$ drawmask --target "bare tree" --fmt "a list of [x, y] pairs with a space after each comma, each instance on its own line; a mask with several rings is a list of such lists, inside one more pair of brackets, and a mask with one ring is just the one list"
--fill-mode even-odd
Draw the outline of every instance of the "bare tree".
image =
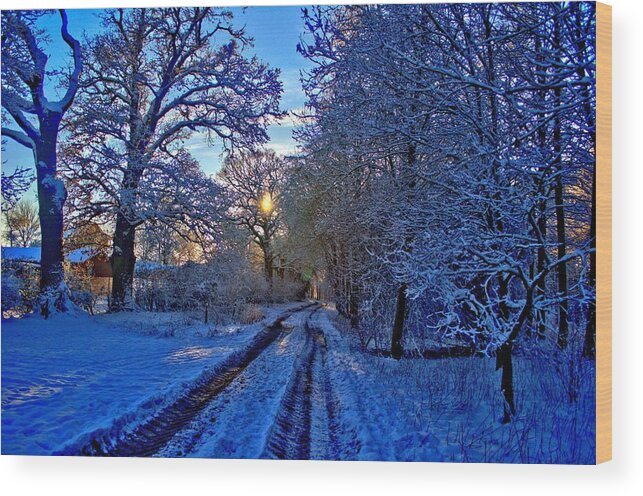
[[39, 225], [38, 210], [36, 205], [23, 199], [16, 204], [15, 207], [4, 212], [7, 230], [5, 234], [11, 246], [29, 247], [39, 240], [40, 230]]
[[56, 311], [65, 311], [71, 306], [64, 280], [63, 257], [63, 208], [67, 195], [63, 181], [58, 177], [57, 144], [61, 122], [66, 111], [71, 107], [78, 88], [80, 75], [83, 68], [80, 43], [69, 33], [67, 15], [63, 8], [59, 11], [62, 22], [61, 36], [73, 53], [73, 68], [68, 77], [59, 80], [65, 86], [62, 98], [55, 102], [46, 97], [45, 84], [48, 75], [47, 66], [48, 58], [44, 49], [44, 33], [36, 27], [36, 20], [47, 13], [34, 11], [2, 11], [2, 134], [33, 151], [37, 177], [39, 212], [42, 242], [40, 281], [40, 313], [46, 317]]
[[264, 273], [268, 280], [272, 280], [274, 260], [277, 255], [274, 250], [274, 240], [279, 231], [283, 227], [282, 222], [281, 195], [287, 167], [286, 161], [269, 150], [247, 153], [242, 153], [228, 158], [225, 163], [220, 175], [226, 186], [228, 193], [229, 208], [228, 213], [229, 218], [248, 233], [252, 241], [261, 251], [263, 258]]
[[18, 167], [11, 174], [7, 174], [2, 170], [1, 184], [2, 208], [3, 212], [14, 207], [33, 182], [35, 178], [29, 169], [25, 167]]
[[[209, 142], [220, 138], [228, 148], [251, 147], [268, 139], [264, 128], [270, 120], [281, 115], [278, 104], [281, 88], [277, 72], [253, 59], [245, 59], [241, 52], [249, 42], [243, 31], [232, 28], [230, 11], [212, 8], [165, 8], [161, 9], [120, 9], [107, 11], [101, 18], [106, 30], [90, 42], [88, 49], [88, 72], [83, 84], [82, 106], [69, 124], [74, 128], [75, 141], [71, 180], [77, 180], [81, 187], [100, 190], [101, 199], [89, 202], [97, 213], [113, 212], [115, 219], [112, 262], [114, 277], [112, 311], [130, 307], [135, 256], [136, 228], [151, 219], [173, 222], [195, 216], [204, 218], [207, 210], [190, 207], [190, 201], [198, 198], [194, 193], [200, 187], [187, 185], [186, 175], [175, 164], [188, 161], [184, 143], [195, 131], [205, 133]], [[158, 187], [183, 188], [188, 192], [180, 208], [159, 212], [155, 207], [159, 200]], [[208, 185], [212, 193], [216, 186]], [[80, 196], [92, 196], [91, 191]], [[205, 184], [202, 177], [197, 182]]]

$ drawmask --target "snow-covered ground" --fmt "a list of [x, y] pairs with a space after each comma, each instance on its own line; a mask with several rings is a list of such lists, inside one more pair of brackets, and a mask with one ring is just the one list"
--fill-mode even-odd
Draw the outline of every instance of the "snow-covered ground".
[[265, 447], [265, 442], [277, 412], [296, 360], [303, 346], [305, 338], [303, 330], [304, 321], [308, 314], [303, 312], [294, 315], [285, 322], [287, 330], [274, 342], [227, 388], [211, 402], [209, 406], [185, 429], [176, 436], [158, 456], [182, 456], [220, 458], [256, 458], [261, 457]]
[[2, 354], [2, 454], [48, 454], [58, 451], [84, 434], [102, 428], [111, 428], [119, 421], [128, 422], [148, 416], [170, 401], [207, 368], [215, 365], [246, 344], [262, 329], [284, 311], [302, 304], [294, 303], [267, 307], [264, 320], [251, 325], [214, 326], [195, 322], [182, 314], [136, 313], [57, 316], [49, 320], [32, 317], [3, 321], [1, 330]]
[[[360, 460], [568, 463], [593, 463], [595, 447], [593, 369], [588, 370], [577, 400], [568, 400], [563, 378], [548, 361], [515, 359], [517, 414], [512, 424], [501, 425], [502, 401], [493, 359], [477, 357], [432, 359], [408, 358], [399, 361], [360, 351], [356, 336], [349, 332], [332, 308], [315, 306], [293, 313], [301, 302], [265, 308], [265, 319], [252, 325], [215, 327], [194, 322], [180, 314], [126, 313], [113, 315], [57, 317], [49, 321], [33, 318], [5, 321], [2, 327], [2, 452], [27, 454], [76, 453], [95, 442], [108, 447], [129, 437], [129, 444], [159, 439], [158, 432], [166, 436], [154, 456], [177, 457], [244, 458], [275, 457]], [[223, 385], [200, 402], [179, 425], [166, 413], [181, 407], [186, 396], [204, 397], [193, 386], [218, 381]], [[279, 326], [270, 325], [287, 312], [293, 314]], [[124, 449], [121, 454], [142, 454]]]
[[552, 361], [529, 361], [519, 357], [515, 359], [514, 372], [518, 410], [515, 420], [506, 426], [499, 423], [503, 410], [502, 396], [499, 389], [500, 374], [495, 371], [495, 360], [483, 357], [396, 360], [363, 353], [357, 350], [357, 340], [338, 330], [336, 312], [326, 309], [314, 314], [313, 323], [324, 331], [328, 344], [328, 366], [337, 400], [345, 458], [363, 460], [434, 461], [534, 463], [570, 463], [593, 464], [595, 459], [595, 397], [593, 369], [586, 370], [579, 397], [574, 403], [566, 399], [565, 380], [553, 371]]

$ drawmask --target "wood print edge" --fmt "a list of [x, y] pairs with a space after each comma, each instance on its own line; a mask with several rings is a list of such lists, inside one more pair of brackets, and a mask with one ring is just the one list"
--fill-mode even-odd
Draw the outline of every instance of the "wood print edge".
[[596, 49], [597, 59], [597, 156], [596, 160], [597, 216], [597, 259], [596, 302], [597, 311], [596, 334], [596, 464], [611, 460], [612, 456], [612, 227], [612, 126], [612, 6], [597, 2], [597, 45]]

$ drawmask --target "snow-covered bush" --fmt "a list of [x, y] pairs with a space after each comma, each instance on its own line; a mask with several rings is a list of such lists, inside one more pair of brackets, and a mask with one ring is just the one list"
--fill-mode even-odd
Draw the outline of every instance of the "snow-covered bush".
[[15, 274], [13, 270], [2, 270], [2, 285], [1, 305], [3, 317], [6, 313], [7, 315], [19, 308], [22, 303], [22, 297], [21, 292], [22, 286], [22, 282]]
[[270, 288], [263, 275], [253, 269], [245, 258], [231, 255], [224, 257], [218, 257], [212, 260], [207, 264], [209, 272], [210, 284], [209, 301], [211, 306], [212, 314], [216, 320], [221, 321], [231, 320], [240, 321], [248, 303], [258, 303], [266, 301], [270, 294]]
[[91, 291], [83, 289], [74, 289], [70, 288], [70, 297], [73, 303], [79, 307], [85, 310], [89, 313], [93, 315], [95, 310], [95, 305], [97, 301], [97, 296], [92, 293]]
[[305, 296], [306, 287], [304, 283], [300, 281], [295, 281], [288, 279], [275, 278], [272, 282], [272, 285], [268, 301], [277, 303], [301, 299]]
[[69, 263], [65, 263], [65, 282], [69, 290], [69, 294], [71, 299], [74, 304], [91, 314], [94, 314], [95, 309], [99, 294], [95, 294], [92, 290], [92, 275], [90, 269], [84, 265], [78, 266], [73, 266]]
[[262, 309], [260, 305], [254, 304], [246, 304], [241, 312], [240, 319], [239, 319], [242, 324], [250, 324], [259, 321], [264, 318], [264, 314]]
[[253, 269], [243, 254], [231, 251], [220, 253], [205, 263], [189, 262], [179, 267], [172, 267], [143, 263], [137, 266], [135, 282], [135, 302], [142, 308], [149, 311], [180, 311], [198, 315], [206, 322], [220, 322], [246, 320], [254, 320], [247, 313], [248, 304], [256, 304], [268, 301], [284, 301], [300, 288], [291, 284], [281, 284], [272, 290], [262, 273]]
[[3, 316], [20, 316], [32, 312], [39, 294], [39, 271], [38, 267], [32, 264], [22, 263], [9, 266], [5, 266], [2, 270], [2, 312]]
[[144, 310], [153, 311], [168, 311], [172, 309], [173, 305], [173, 291], [176, 268], [139, 261], [136, 265], [134, 283], [134, 298], [137, 305]]
[[545, 339], [535, 340], [521, 339], [520, 353], [535, 362], [537, 361], [550, 364], [552, 371], [551, 378], [557, 382], [557, 387], [564, 392], [563, 400], [571, 404], [578, 401], [584, 384], [588, 382], [594, 382], [595, 367], [593, 362], [582, 355], [584, 340], [584, 326], [572, 326], [568, 346], [561, 350], [557, 344], [555, 333], [550, 332]]

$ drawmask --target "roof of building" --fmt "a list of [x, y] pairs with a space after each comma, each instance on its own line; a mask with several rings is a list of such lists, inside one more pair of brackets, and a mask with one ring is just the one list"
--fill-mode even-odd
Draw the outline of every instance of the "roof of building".
[[97, 254], [92, 248], [86, 247], [84, 248], [80, 248], [73, 251], [68, 254], [66, 258], [72, 263], [82, 263], [88, 260]]
[[[1, 256], [3, 260], [8, 260], [24, 262], [32, 262], [39, 263], [41, 259], [41, 247], [1, 247]], [[90, 248], [80, 248], [69, 253], [66, 257], [67, 260], [72, 263], [83, 263], [97, 254]]]
[[39, 263], [41, 256], [41, 247], [1, 247], [1, 256], [3, 260], [10, 260], [26, 262], [34, 262]]

